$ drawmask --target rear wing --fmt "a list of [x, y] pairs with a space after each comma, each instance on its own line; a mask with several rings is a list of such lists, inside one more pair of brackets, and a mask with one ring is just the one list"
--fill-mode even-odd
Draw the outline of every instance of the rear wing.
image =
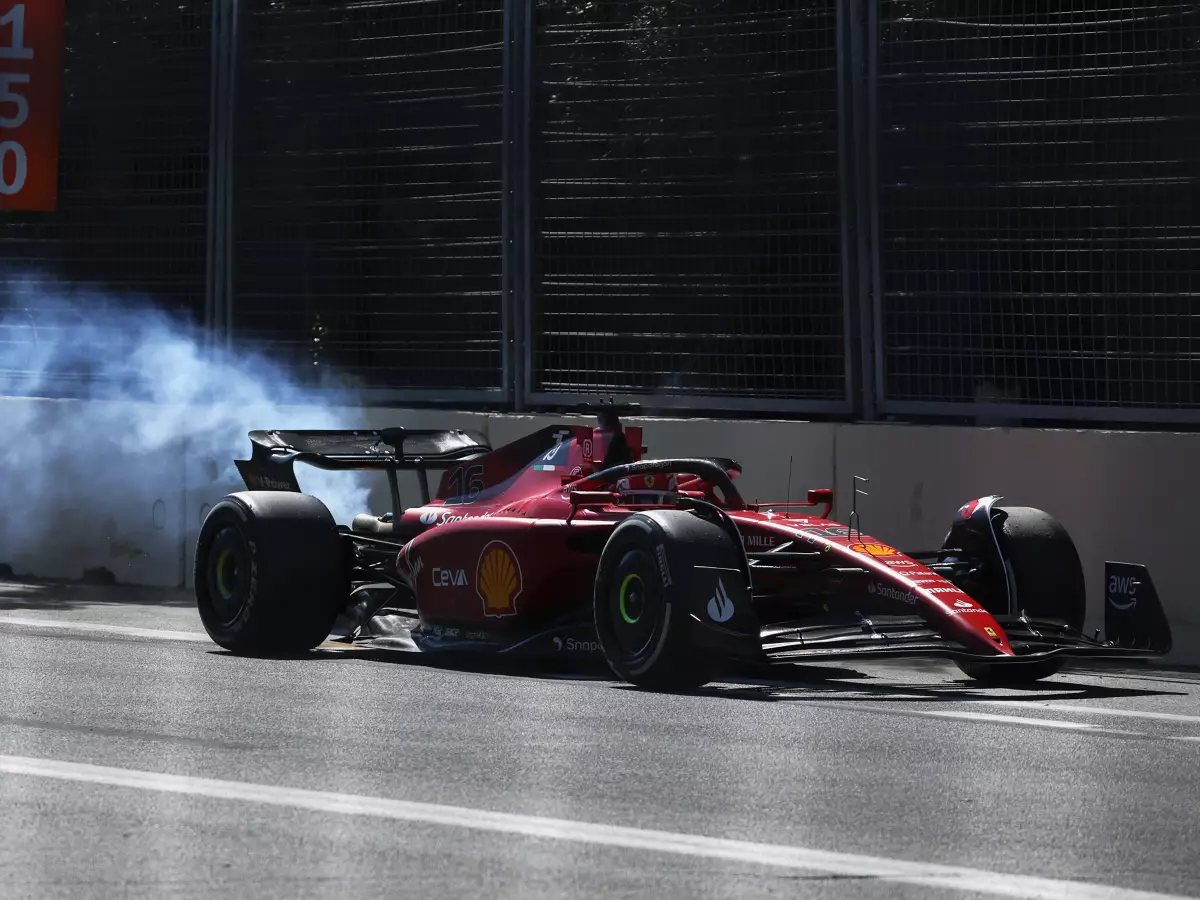
[[485, 437], [477, 432], [457, 430], [421, 430], [392, 427], [379, 430], [345, 431], [317, 430], [256, 430], [248, 433], [253, 447], [250, 460], [234, 460], [248, 489], [301, 492], [293, 467], [298, 462], [329, 470], [375, 470], [387, 472], [395, 506], [399, 508], [399, 492], [395, 474], [400, 470], [414, 470], [418, 473], [424, 502], [430, 502], [426, 470], [444, 468], [482, 455], [491, 449]]

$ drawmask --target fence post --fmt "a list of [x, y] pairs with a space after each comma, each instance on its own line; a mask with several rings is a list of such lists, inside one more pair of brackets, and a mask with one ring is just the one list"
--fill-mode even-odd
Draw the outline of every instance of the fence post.
[[868, 228], [866, 234], [869, 285], [864, 313], [866, 317], [864, 352], [869, 360], [863, 374], [870, 377], [869, 419], [877, 419], [879, 406], [885, 397], [884, 340], [885, 336], [883, 327], [880, 222], [881, 195], [879, 181], [878, 146], [879, 127], [878, 90], [879, 13], [881, 0], [867, 0], [867, 14], [864, 49], [866, 54], [864, 69], [865, 114], [864, 123], [866, 134], [863, 182], [866, 187], [865, 201], [863, 210]]
[[233, 285], [232, 198], [232, 135], [235, 114], [234, 95], [238, 15], [238, 0], [213, 0], [210, 113], [205, 326], [210, 348], [228, 348], [232, 339]]
[[530, 373], [530, 349], [528, 331], [531, 317], [532, 239], [532, 175], [530, 161], [532, 109], [532, 57], [534, 0], [505, 0], [504, 11], [503, 84], [502, 117], [503, 122], [502, 207], [503, 376], [506, 396], [513, 412], [525, 410]]
[[838, 4], [839, 174], [841, 185], [841, 231], [844, 319], [846, 345], [848, 394], [857, 414], [864, 420], [876, 419], [877, 299], [876, 284], [877, 262], [877, 192], [874, 171], [875, 148], [874, 65], [873, 28], [875, 0], [850, 0]]

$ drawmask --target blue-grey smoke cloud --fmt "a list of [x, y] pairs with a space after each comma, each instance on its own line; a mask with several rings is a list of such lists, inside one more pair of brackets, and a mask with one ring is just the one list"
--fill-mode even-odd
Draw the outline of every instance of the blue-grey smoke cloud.
[[[45, 565], [71, 572], [71, 565], [54, 565], [62, 554], [74, 554], [79, 567], [106, 563], [120, 577], [155, 553], [169, 553], [196, 529], [208, 504], [230, 490], [244, 489], [232, 461], [249, 453], [248, 431], [254, 428], [356, 428], [353, 390], [320, 391], [301, 385], [283, 366], [251, 352], [208, 348], [203, 328], [156, 308], [145, 299], [117, 298], [108, 293], [72, 289], [40, 277], [9, 280], [0, 295], [0, 560], [31, 571]], [[368, 491], [363, 478], [298, 466], [301, 487], [324, 500], [340, 523], [365, 510]], [[168, 559], [166, 569], [183, 571], [185, 562]]]

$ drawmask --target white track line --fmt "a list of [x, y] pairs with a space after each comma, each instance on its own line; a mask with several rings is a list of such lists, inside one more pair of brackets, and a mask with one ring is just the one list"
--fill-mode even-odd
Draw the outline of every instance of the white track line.
[[1015, 724], [1062, 730], [1087, 731], [1100, 734], [1138, 735], [1138, 733], [1108, 729], [1093, 723], [1079, 722], [996, 714], [967, 712], [924, 710], [851, 704], [836, 704], [837, 708], [900, 715], [906, 715], [1001, 724]]
[[127, 626], [22, 617], [13, 617], [0, 615], [0, 625], [14, 625], [22, 627], [54, 629], [84, 633], [96, 633], [156, 640], [200, 642], [212, 642], [206, 633], [151, 629]]
[[1109, 716], [1196, 724], [1200, 722], [1200, 716], [1160, 712], [1109, 708], [1076, 706], [1060, 703], [1039, 703], [1035, 701], [1023, 701], [980, 698], [958, 701], [965, 704], [976, 703], [985, 703], [989, 705], [1000, 705], [1034, 711], [1049, 711], [1090, 715], [1105, 715]]
[[523, 815], [375, 797], [281, 787], [88, 765], [61, 761], [0, 755], [0, 773], [37, 777], [271, 805], [328, 813], [364, 816], [613, 847], [848, 876], [871, 877], [891, 882], [999, 896], [1051, 900], [1185, 900], [1180, 896], [1132, 890], [1098, 884], [1003, 873], [971, 868], [824, 851], [806, 848]]

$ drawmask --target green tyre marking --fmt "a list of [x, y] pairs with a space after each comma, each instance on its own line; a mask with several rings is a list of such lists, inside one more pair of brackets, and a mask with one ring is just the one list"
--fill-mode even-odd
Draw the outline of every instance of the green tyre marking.
[[217, 588], [223, 599], [228, 600], [232, 594], [232, 589], [226, 582], [226, 564], [232, 554], [231, 550], [226, 549], [221, 552], [216, 562]]
[[642, 615], [640, 611], [637, 616], [631, 616], [627, 609], [627, 603], [630, 584], [635, 581], [641, 582], [640, 576], [635, 573], [626, 576], [622, 582], [620, 589], [619, 602], [619, 610], [623, 620], [628, 624], [632, 625], [640, 621]]

